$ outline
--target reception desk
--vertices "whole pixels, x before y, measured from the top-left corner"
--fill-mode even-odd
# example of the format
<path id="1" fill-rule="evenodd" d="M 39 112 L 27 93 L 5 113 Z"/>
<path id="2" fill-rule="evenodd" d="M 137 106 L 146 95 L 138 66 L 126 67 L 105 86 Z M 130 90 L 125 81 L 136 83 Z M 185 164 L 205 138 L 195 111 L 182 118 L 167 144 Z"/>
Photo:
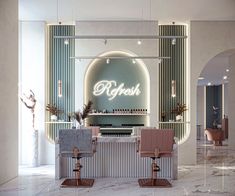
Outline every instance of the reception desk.
<path id="1" fill-rule="evenodd" d="M 83 166 L 81 173 L 81 177 L 92 178 L 101 178 L 105 177 L 122 178 L 138 178 L 147 177 L 151 176 L 151 158 L 141 158 L 137 152 L 138 147 L 137 142 L 138 136 L 118 137 L 106 137 L 98 136 L 97 141 L 96 152 L 93 157 L 85 157 L 81 159 L 81 163 Z M 75 164 L 75 160 L 69 157 L 65 157 L 59 154 L 59 144 L 56 144 L 55 157 L 55 175 L 56 179 L 64 178 L 69 177 L 74 177 L 73 169 Z M 170 157 L 163 157 L 157 160 L 161 169 L 161 170 L 158 174 L 159 177 L 170 179 L 177 179 L 177 169 L 178 163 L 177 158 L 177 145 L 175 145 L 173 155 Z"/>

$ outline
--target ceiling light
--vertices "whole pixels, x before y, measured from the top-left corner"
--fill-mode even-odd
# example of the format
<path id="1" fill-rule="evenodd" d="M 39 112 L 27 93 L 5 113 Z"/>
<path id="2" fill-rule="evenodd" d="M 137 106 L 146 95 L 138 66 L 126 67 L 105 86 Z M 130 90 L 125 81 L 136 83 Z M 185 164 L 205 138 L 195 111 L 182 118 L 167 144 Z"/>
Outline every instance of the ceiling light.
<path id="1" fill-rule="evenodd" d="M 229 72 L 229 69 L 226 69 L 226 72 Z"/>
<path id="2" fill-rule="evenodd" d="M 205 78 L 203 77 L 199 77 L 198 80 L 203 80 Z"/>
<path id="3" fill-rule="evenodd" d="M 106 59 L 106 63 L 109 64 L 110 63 L 110 59 L 108 59 L 110 58 Z"/>
<path id="4" fill-rule="evenodd" d="M 211 86 L 211 82 L 210 82 L 206 85 Z"/>
<path id="5" fill-rule="evenodd" d="M 135 59 L 132 59 L 132 63 L 135 64 L 136 63 Z"/>
<path id="6" fill-rule="evenodd" d="M 65 45 L 69 45 L 69 39 L 65 39 L 64 42 Z"/>
<path id="7" fill-rule="evenodd" d="M 223 78 L 225 81 L 228 77 L 227 76 L 223 76 Z"/>
<path id="8" fill-rule="evenodd" d="M 137 43 L 139 45 L 143 44 L 142 43 L 141 40 L 138 40 Z"/>

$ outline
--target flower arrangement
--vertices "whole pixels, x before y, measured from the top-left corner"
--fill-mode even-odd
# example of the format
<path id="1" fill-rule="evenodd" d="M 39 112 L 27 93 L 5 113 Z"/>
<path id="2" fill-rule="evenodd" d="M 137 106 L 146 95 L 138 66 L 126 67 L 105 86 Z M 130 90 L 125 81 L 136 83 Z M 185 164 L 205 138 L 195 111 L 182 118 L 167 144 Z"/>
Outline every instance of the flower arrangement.
<path id="1" fill-rule="evenodd" d="M 172 109 L 172 113 L 176 113 L 176 115 L 183 115 L 181 114 L 185 111 L 187 111 L 187 109 L 186 104 L 182 104 L 178 103 L 177 104 L 176 108 Z"/>
<path id="2" fill-rule="evenodd" d="M 87 104 L 84 104 L 82 113 L 81 111 L 79 111 L 75 112 L 75 117 L 79 124 L 81 125 L 83 120 L 88 117 L 88 116 L 91 111 L 91 107 L 93 103 L 90 99 Z"/>
<path id="3" fill-rule="evenodd" d="M 63 111 L 58 109 L 54 104 L 47 104 L 46 107 L 46 111 L 48 111 L 53 115 L 57 116 L 59 113 L 63 113 Z"/>

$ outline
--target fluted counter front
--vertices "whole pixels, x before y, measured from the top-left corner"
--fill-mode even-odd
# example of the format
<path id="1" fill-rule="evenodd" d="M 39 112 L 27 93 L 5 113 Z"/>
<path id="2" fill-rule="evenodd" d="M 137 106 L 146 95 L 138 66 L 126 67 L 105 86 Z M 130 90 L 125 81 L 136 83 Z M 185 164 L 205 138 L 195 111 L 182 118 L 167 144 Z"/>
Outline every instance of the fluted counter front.
<path id="1" fill-rule="evenodd" d="M 89 177 L 98 178 L 103 177 L 126 178 L 136 178 L 147 177 L 151 176 L 151 158 L 141 158 L 137 152 L 137 136 L 123 137 L 105 137 L 99 136 L 97 139 L 97 143 L 96 152 L 93 157 L 83 158 L 81 159 L 81 163 L 83 166 L 81 174 L 82 177 L 91 178 Z M 175 145 L 174 150 L 172 157 L 165 157 L 158 159 L 159 167 L 160 165 L 161 170 L 158 174 L 159 177 L 171 179 L 177 179 L 177 168 L 178 164 L 177 159 L 177 148 Z M 56 144 L 56 155 L 55 175 L 56 179 L 68 177 L 74 177 L 73 170 L 75 162 L 72 158 L 68 157 L 64 157 L 58 154 L 59 144 Z"/>

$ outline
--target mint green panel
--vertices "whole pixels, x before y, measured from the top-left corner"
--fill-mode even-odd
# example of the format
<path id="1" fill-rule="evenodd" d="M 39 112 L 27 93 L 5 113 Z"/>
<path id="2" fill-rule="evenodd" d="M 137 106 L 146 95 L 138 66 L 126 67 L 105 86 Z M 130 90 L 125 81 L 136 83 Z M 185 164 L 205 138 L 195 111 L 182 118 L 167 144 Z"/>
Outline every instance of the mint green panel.
<path id="1" fill-rule="evenodd" d="M 95 62 L 95 64 L 91 65 L 92 67 L 88 69 L 89 71 L 86 75 L 86 82 L 87 86 L 86 90 L 87 100 L 92 100 L 93 104 L 93 109 L 100 111 L 107 110 L 107 112 L 112 113 L 116 109 L 128 109 L 129 111 L 134 109 L 145 110 L 146 113 L 148 98 L 148 76 L 142 66 L 136 63 L 134 65 L 131 59 L 110 59 L 110 62 L 107 64 L 105 59 L 100 59 Z M 98 117 L 96 116 L 89 119 L 89 124 L 111 124 L 114 126 L 120 126 L 123 124 L 142 124 L 146 125 L 146 116 L 100 116 Z M 94 95 L 94 88 L 98 81 L 115 81 L 116 83 L 116 87 L 114 82 L 112 84 L 109 88 L 105 88 L 105 91 L 101 95 L 97 96 Z M 107 93 L 109 94 L 114 89 L 119 87 L 123 83 L 122 89 L 130 89 L 127 91 L 131 92 L 130 88 L 134 92 L 132 96 L 124 95 L 125 94 L 117 95 L 114 99 L 112 96 L 108 96 Z"/>
<path id="2" fill-rule="evenodd" d="M 75 35 L 75 25 L 49 25 L 47 31 L 48 29 L 48 44 L 47 57 L 48 59 L 46 67 L 46 104 L 53 104 L 64 112 L 58 115 L 58 120 L 65 121 L 69 120 L 67 116 L 69 112 L 73 112 L 75 109 L 75 63 L 69 58 L 75 55 L 75 40 L 70 38 L 68 46 L 64 44 L 64 39 L 55 39 L 54 36 L 71 36 Z M 58 129 L 63 128 L 69 128 L 70 125 L 66 124 L 58 124 L 54 123 L 56 124 L 47 125 L 46 130 L 47 138 L 53 143 L 58 134 Z M 62 97 L 58 97 L 58 80 L 62 80 Z M 46 121 L 50 121 L 50 116 L 49 112 L 46 112 Z"/>
<path id="3" fill-rule="evenodd" d="M 87 89 L 88 99 L 92 100 L 94 104 L 94 109 L 101 110 L 106 109 L 111 112 L 115 109 L 147 109 L 147 82 L 145 74 L 142 67 L 136 64 L 133 64 L 131 60 L 127 59 L 111 59 L 109 64 L 106 63 L 106 60 L 101 59 L 91 69 L 87 78 Z M 117 88 L 121 83 L 124 83 L 124 88 L 129 88 L 136 87 L 137 84 L 139 84 L 140 95 L 127 96 L 123 95 L 117 96 L 111 100 L 108 99 L 113 97 L 107 96 L 107 90 L 101 96 L 94 96 L 93 92 L 95 84 L 101 80 L 116 81 L 117 86 L 112 85 L 112 87 L 108 89 L 111 91 L 113 88 Z"/>

